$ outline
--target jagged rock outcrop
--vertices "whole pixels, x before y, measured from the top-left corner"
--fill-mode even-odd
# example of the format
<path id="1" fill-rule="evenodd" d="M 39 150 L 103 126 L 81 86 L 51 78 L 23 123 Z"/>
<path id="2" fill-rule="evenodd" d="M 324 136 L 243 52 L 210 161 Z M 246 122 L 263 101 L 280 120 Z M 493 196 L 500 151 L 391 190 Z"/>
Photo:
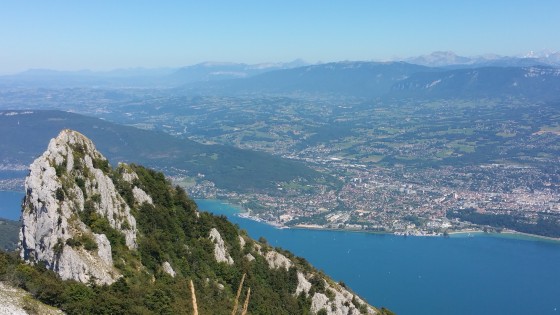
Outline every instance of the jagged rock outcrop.
<path id="1" fill-rule="evenodd" d="M 176 275 L 176 273 L 172 267 L 169 262 L 166 261 L 162 264 L 162 268 L 164 272 L 168 274 L 172 277 L 175 277 Z"/>
<path id="2" fill-rule="evenodd" d="M 283 268 L 287 271 L 292 265 L 292 262 L 285 256 L 273 250 L 269 250 L 264 256 L 268 263 L 270 268 L 273 269 Z"/>
<path id="3" fill-rule="evenodd" d="M 122 233 L 129 249 L 137 248 L 136 235 L 136 219 L 131 215 L 129 206 L 118 193 L 108 173 L 110 167 L 106 158 L 97 151 L 91 141 L 77 131 L 63 130 L 57 137 L 51 140 L 47 150 L 31 164 L 29 174 L 25 182 L 26 193 L 22 215 L 22 227 L 20 233 L 20 256 L 29 263 L 44 262 L 46 266 L 59 274 L 62 279 L 72 279 L 82 282 L 92 281 L 102 284 L 113 283 L 121 274 L 113 267 L 113 259 L 111 253 L 111 244 L 105 235 L 93 233 L 84 220 L 106 220 L 110 227 Z"/>
<path id="4" fill-rule="evenodd" d="M 312 285 L 311 284 L 305 277 L 303 273 L 298 271 L 297 273 L 298 283 L 296 290 L 296 295 L 298 295 L 303 292 L 308 293 L 310 290 Z"/>
<path id="5" fill-rule="evenodd" d="M 137 204 L 140 204 L 147 203 L 151 205 L 153 205 L 153 202 L 151 197 L 145 192 L 141 189 L 137 187 L 134 187 L 132 191 L 133 193 L 134 198 Z"/>
<path id="6" fill-rule="evenodd" d="M 125 163 L 119 163 L 118 170 L 123 180 L 133 185 L 135 181 L 139 179 L 137 174 Z M 135 185 L 132 190 L 133 196 L 135 201 L 137 205 L 142 205 L 140 204 L 147 203 L 153 205 L 152 197 L 148 195 L 145 191 Z"/>
<path id="7" fill-rule="evenodd" d="M 255 260 L 255 257 L 251 254 L 249 253 L 244 256 L 249 262 Z"/>
<path id="8" fill-rule="evenodd" d="M 219 232 L 216 228 L 212 228 L 210 232 L 210 238 L 214 243 L 214 251 L 215 259 L 219 262 L 224 262 L 230 265 L 231 265 L 235 262 L 234 261 L 227 251 L 227 249 L 223 240 Z"/>
<path id="9" fill-rule="evenodd" d="M 378 314 L 377 310 L 367 304 L 356 295 L 350 292 L 340 285 L 332 285 L 325 281 L 325 293 L 316 292 L 312 297 L 311 311 L 314 313 L 318 312 L 323 309 L 330 315 L 362 314 L 369 314 L 371 315 Z M 306 285 L 304 281 L 302 287 Z M 299 275 L 298 276 L 298 280 L 300 280 Z"/>

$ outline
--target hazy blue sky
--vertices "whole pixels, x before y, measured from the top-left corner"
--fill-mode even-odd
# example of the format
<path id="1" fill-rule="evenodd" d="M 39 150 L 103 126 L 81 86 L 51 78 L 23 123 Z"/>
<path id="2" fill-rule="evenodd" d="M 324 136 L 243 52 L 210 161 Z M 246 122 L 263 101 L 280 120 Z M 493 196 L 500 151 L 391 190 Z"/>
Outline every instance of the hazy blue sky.
<path id="1" fill-rule="evenodd" d="M 207 61 L 228 61 L 252 63 L 286 61 L 301 58 L 309 62 L 349 60 L 382 60 L 426 54 L 439 50 L 450 50 L 468 56 L 490 53 L 514 55 L 546 49 L 560 50 L 560 0 L 486 0 L 454 1 L 450 0 L 308 1 L 303 0 L 253 1 L 120 1 L 22 1 L 0 0 L 0 74 L 12 73 L 31 68 L 47 68 L 63 70 L 94 69 L 103 70 L 125 67 L 176 67 Z"/>

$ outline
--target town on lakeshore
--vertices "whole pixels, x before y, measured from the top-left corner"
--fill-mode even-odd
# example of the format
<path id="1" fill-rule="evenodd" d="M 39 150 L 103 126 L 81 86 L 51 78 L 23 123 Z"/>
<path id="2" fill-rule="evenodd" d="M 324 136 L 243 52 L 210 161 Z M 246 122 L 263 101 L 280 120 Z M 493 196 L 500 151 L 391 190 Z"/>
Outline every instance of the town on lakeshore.
<path id="1" fill-rule="evenodd" d="M 277 188 L 284 193 L 272 195 L 261 193 L 241 193 L 229 192 L 219 189 L 211 182 L 204 180 L 189 187 L 189 191 L 195 198 L 220 199 L 235 204 L 245 211 L 241 216 L 270 224 L 277 227 L 288 227 L 320 229 L 334 229 L 358 231 L 393 233 L 399 235 L 430 236 L 446 235 L 456 232 L 466 232 L 481 231 L 490 232 L 513 231 L 512 229 L 493 227 L 491 223 L 477 224 L 462 220 L 453 214 L 470 209 L 473 213 L 504 215 L 522 213 L 524 219 L 537 221 L 539 213 L 560 211 L 560 204 L 557 193 L 547 190 L 536 193 L 518 188 L 514 192 L 492 191 L 474 191 L 464 187 L 438 187 L 444 179 L 436 177 L 433 171 L 420 174 L 398 173 L 404 170 L 390 172 L 381 168 L 369 170 L 360 165 L 350 165 L 335 161 L 325 161 L 331 168 L 340 167 L 354 176 L 338 191 L 322 187 L 320 193 L 298 195 L 296 191 L 285 186 Z M 503 174 L 508 167 L 501 165 L 489 165 L 484 168 L 488 175 L 494 178 Z M 467 175 L 449 170 L 440 176 L 444 176 L 447 182 Z M 508 169 L 529 176 L 533 170 L 525 168 Z M 413 176 L 422 180 L 412 181 Z M 180 182 L 182 178 L 177 176 L 176 180 Z"/>

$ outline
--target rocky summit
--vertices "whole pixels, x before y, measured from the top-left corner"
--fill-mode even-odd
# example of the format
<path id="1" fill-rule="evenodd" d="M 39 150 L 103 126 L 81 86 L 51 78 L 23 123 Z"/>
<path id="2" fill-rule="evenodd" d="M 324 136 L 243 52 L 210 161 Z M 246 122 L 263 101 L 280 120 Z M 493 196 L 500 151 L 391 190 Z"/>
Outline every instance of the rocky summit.
<path id="1" fill-rule="evenodd" d="M 24 201 L 22 217 L 23 224 L 20 232 L 21 258 L 31 263 L 44 262 L 48 268 L 57 272 L 62 279 L 71 279 L 83 282 L 93 281 L 103 284 L 110 284 L 120 276 L 120 272 L 114 268 L 110 242 L 106 235 L 94 233 L 80 218 L 80 214 L 87 212 L 93 213 L 107 220 L 110 225 L 124 235 L 128 248 L 133 249 L 137 248 L 136 237 L 137 232 L 135 218 L 131 215 L 129 206 L 117 192 L 112 180 L 106 173 L 109 163 L 95 148 L 94 143 L 76 131 L 64 130 L 56 138 L 51 140 L 47 150 L 31 164 L 29 174 L 25 182 L 26 196 Z"/>
<path id="2" fill-rule="evenodd" d="M 371 306 L 344 286 L 334 281 L 312 267 L 305 260 L 283 250 L 252 239 L 224 218 L 198 211 L 196 205 L 180 187 L 174 187 L 162 174 L 134 164 L 120 164 L 114 169 L 89 139 L 76 131 L 64 130 L 51 140 L 46 151 L 32 163 L 25 184 L 26 194 L 22 210 L 22 225 L 20 233 L 20 257 L 27 264 L 14 268 L 24 287 L 32 287 L 37 296 L 71 314 L 123 313 L 166 314 L 391 314 L 385 309 L 379 310 Z M 54 279 L 51 270 L 57 275 Z"/>

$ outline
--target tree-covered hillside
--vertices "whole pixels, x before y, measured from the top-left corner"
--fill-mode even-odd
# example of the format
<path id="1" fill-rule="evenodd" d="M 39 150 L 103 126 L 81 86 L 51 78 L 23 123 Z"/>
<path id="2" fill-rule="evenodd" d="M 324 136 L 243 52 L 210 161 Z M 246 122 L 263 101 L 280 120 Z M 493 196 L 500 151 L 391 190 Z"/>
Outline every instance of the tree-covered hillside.
<path id="1" fill-rule="evenodd" d="M 201 174 L 221 188 L 239 192 L 275 189 L 278 183 L 301 179 L 309 183 L 319 180 L 333 184 L 337 181 L 330 176 L 322 174 L 298 162 L 260 152 L 245 150 L 223 145 L 205 145 L 186 139 L 182 139 L 160 132 L 144 130 L 112 123 L 104 120 L 61 111 L 0 111 L 0 163 L 29 165 L 41 152 L 41 148 L 62 129 L 69 128 L 88 135 L 111 161 L 131 161 L 155 168 L 184 172 L 188 171 L 190 176 Z"/>
<path id="2" fill-rule="evenodd" d="M 92 203 L 98 202 L 98 195 L 85 196 L 84 209 L 77 213 L 79 218 L 93 233 L 106 235 L 110 242 L 114 265 L 123 276 L 110 285 L 98 285 L 95 281 L 85 284 L 71 280 L 62 281 L 41 263 L 34 266 L 21 262 L 15 254 L 2 252 L 0 256 L 0 280 L 22 287 L 43 302 L 58 307 L 69 314 L 192 314 L 195 308 L 199 314 L 231 314 L 237 304 L 234 314 L 243 313 L 245 307 L 247 314 L 295 314 L 330 313 L 339 306 L 365 314 L 372 314 L 377 311 L 308 264 L 305 260 L 285 251 L 251 239 L 241 230 L 224 217 L 198 211 L 195 203 L 179 186 L 173 187 L 163 174 L 137 165 L 121 165 L 114 170 L 105 160 L 95 159 L 93 165 L 111 178 L 119 194 L 131 208 L 132 215 L 136 218 L 138 248 L 131 251 L 125 244 L 124 235 L 108 223 L 107 219 L 95 212 Z M 66 245 L 91 251 L 97 250 L 95 242 L 88 242 L 87 234 L 66 240 Z M 56 189 L 56 198 L 60 201 L 72 198 L 71 188 Z M 329 309 L 314 309 L 312 305 L 315 296 L 324 296 Z M 137 187 L 147 193 L 153 202 L 138 203 L 135 194 Z M 216 249 L 222 241 L 227 258 L 224 262 L 217 258 Z M 125 180 L 126 174 L 137 174 L 137 178 Z M 63 173 L 65 169 L 58 167 L 57 172 Z M 76 184 L 80 186 L 81 181 L 76 177 Z M 218 237 L 208 237 L 216 232 Z"/>

